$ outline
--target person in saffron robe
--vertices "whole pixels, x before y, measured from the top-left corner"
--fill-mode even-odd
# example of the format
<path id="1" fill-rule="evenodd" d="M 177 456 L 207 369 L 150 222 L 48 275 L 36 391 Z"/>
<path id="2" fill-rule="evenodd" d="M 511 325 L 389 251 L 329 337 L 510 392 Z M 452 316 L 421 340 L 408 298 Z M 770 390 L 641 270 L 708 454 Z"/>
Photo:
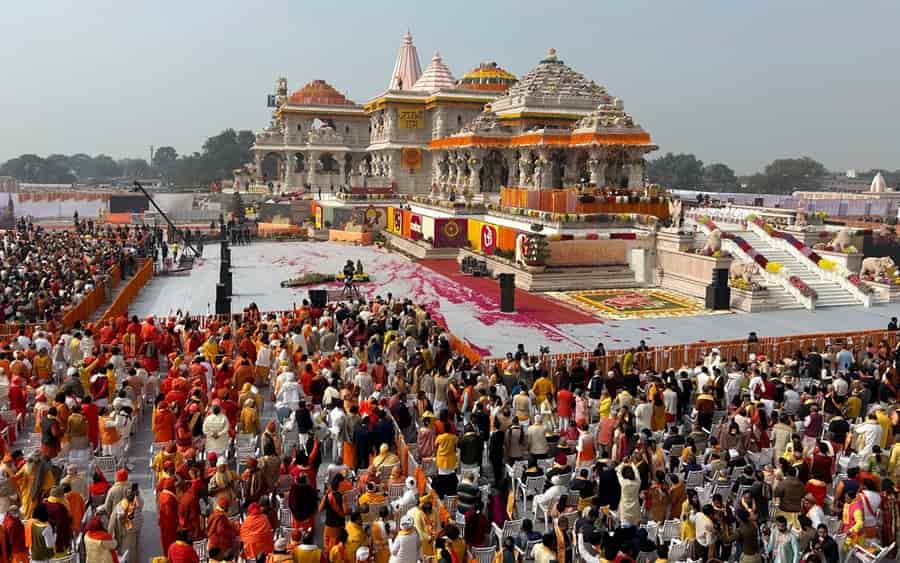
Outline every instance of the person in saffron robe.
<path id="1" fill-rule="evenodd" d="M 81 530 L 81 523 L 85 513 L 85 502 L 83 497 L 78 492 L 73 491 L 70 483 L 63 483 L 62 488 L 68 506 L 72 524 L 73 535 L 77 535 Z"/>
<path id="2" fill-rule="evenodd" d="M 54 485 L 54 478 L 49 464 L 40 453 L 35 453 L 19 470 L 16 476 L 19 486 L 19 493 L 23 515 L 27 518 L 31 517 L 34 508 L 39 505 L 41 501 Z"/>
<path id="3" fill-rule="evenodd" d="M 255 560 L 261 555 L 270 553 L 274 550 L 273 539 L 273 530 L 266 514 L 263 513 L 258 503 L 253 503 L 249 506 L 247 515 L 241 525 L 240 536 L 244 546 L 243 551 L 243 555 L 245 559 Z"/>
<path id="4" fill-rule="evenodd" d="M 190 484 L 187 490 L 181 497 L 179 501 L 179 523 L 180 527 L 187 530 L 191 541 L 202 539 L 203 535 L 202 521 L 200 503 L 200 499 L 205 491 L 204 481 L 195 478 Z"/>
<path id="5" fill-rule="evenodd" d="M 42 424 L 41 437 L 41 452 L 49 459 L 55 458 L 59 453 L 61 446 L 61 440 L 64 435 L 64 431 L 57 417 L 58 411 L 55 406 L 51 406 L 48 410 Z"/>
<path id="6" fill-rule="evenodd" d="M 229 520 L 228 515 L 229 499 L 227 495 L 223 494 L 218 497 L 212 512 L 207 519 L 207 525 L 206 532 L 208 540 L 208 551 L 217 548 L 223 553 L 228 553 L 233 551 L 236 547 L 239 530 L 238 525 Z"/>
<path id="7" fill-rule="evenodd" d="M 177 534 L 176 541 L 164 551 L 167 555 L 168 563 L 199 563 L 199 557 L 190 544 L 188 538 L 187 530 L 178 530 Z"/>
<path id="8" fill-rule="evenodd" d="M 56 553 L 66 553 L 69 551 L 73 537 L 70 512 L 61 487 L 57 486 L 51 490 L 50 495 L 43 503 L 47 513 L 48 521 L 52 527 L 56 536 L 55 549 Z"/>
<path id="9" fill-rule="evenodd" d="M 104 529 L 100 516 L 94 516 L 88 521 L 85 531 L 84 537 L 87 561 L 103 563 L 118 563 L 118 555 L 116 551 L 117 545 L 111 534 Z"/>
<path id="10" fill-rule="evenodd" d="M 247 468 L 242 474 L 241 479 L 243 482 L 243 498 L 246 505 L 257 502 L 266 490 L 263 475 L 259 467 L 257 459 L 252 457 L 247 459 Z"/>
<path id="11" fill-rule="evenodd" d="M 86 396 L 82 402 L 82 412 L 87 422 L 88 433 L 88 438 L 91 444 L 93 450 L 96 450 L 99 444 L 99 409 L 97 405 L 93 403 L 92 397 Z"/>
<path id="12" fill-rule="evenodd" d="M 300 474 L 291 486 L 288 495 L 288 503 L 292 516 L 292 524 L 294 528 L 313 530 L 315 526 L 316 508 L 318 504 L 318 500 L 317 491 L 310 485 L 306 474 Z"/>
<path id="13" fill-rule="evenodd" d="M 340 491 L 341 485 L 344 481 L 344 476 L 338 472 L 334 477 L 328 490 L 319 505 L 319 510 L 325 510 L 325 527 L 323 537 L 323 542 L 324 552 L 330 555 L 333 547 L 337 544 L 339 532 L 343 531 L 345 524 L 345 515 L 343 507 L 342 495 Z"/>
<path id="14" fill-rule="evenodd" d="M 109 516 L 109 530 L 117 542 L 119 550 L 122 554 L 129 553 L 135 560 L 139 550 L 140 530 L 142 526 L 142 512 L 143 504 L 138 492 L 138 487 L 135 483 L 122 500 L 116 505 L 113 512 Z"/>
<path id="15" fill-rule="evenodd" d="M 174 441 L 175 437 L 176 416 L 170 409 L 167 401 L 163 400 L 158 405 L 156 409 L 153 413 L 151 425 L 154 436 L 154 441 L 158 443 L 165 443 Z"/>
<path id="16" fill-rule="evenodd" d="M 173 479 L 160 493 L 158 499 L 158 511 L 160 534 L 160 540 L 164 553 L 168 553 L 169 548 L 173 545 L 176 539 L 176 533 L 178 525 L 178 500 L 175 493 L 175 485 Z"/>
<path id="17" fill-rule="evenodd" d="M 9 553 L 12 563 L 27 563 L 29 556 L 25 540 L 25 529 L 20 517 L 19 511 L 17 506 L 11 506 L 9 510 L 6 514 L 2 524 L 9 548 Z"/>

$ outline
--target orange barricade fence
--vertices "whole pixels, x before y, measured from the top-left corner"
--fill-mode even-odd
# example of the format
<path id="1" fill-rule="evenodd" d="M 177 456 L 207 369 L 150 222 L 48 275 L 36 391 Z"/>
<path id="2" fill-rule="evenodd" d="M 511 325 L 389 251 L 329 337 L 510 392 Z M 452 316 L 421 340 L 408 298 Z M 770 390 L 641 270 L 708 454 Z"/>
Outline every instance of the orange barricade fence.
<path id="1" fill-rule="evenodd" d="M 85 321 L 89 319 L 95 311 L 101 307 L 105 300 L 105 286 L 99 285 L 86 295 L 82 301 L 63 315 L 62 324 L 64 328 L 69 329 L 78 321 Z"/>
<path id="2" fill-rule="evenodd" d="M 119 265 L 114 265 L 109 272 L 109 287 L 114 289 L 118 286 L 121 281 L 121 271 Z"/>
<path id="3" fill-rule="evenodd" d="M 106 321 L 110 319 L 121 315 L 127 313 L 128 308 L 141 290 L 148 282 L 152 278 L 153 272 L 153 260 L 147 259 L 131 279 L 127 282 L 101 317 L 101 321 Z"/>
<path id="4" fill-rule="evenodd" d="M 751 353 L 778 362 L 793 355 L 799 351 L 807 352 L 814 348 L 819 351 L 825 351 L 829 346 L 846 343 L 862 347 L 877 346 L 884 340 L 889 347 L 895 347 L 900 337 L 897 332 L 881 330 L 802 334 L 793 336 L 760 338 L 757 343 L 749 343 L 745 340 L 698 342 L 690 344 L 654 347 L 644 352 L 633 352 L 633 365 L 641 370 L 652 369 L 659 371 L 684 367 L 692 367 L 703 360 L 715 347 L 720 355 L 725 362 L 735 358 L 740 362 L 747 362 Z M 608 371 L 617 363 L 621 366 L 628 349 L 607 351 L 605 356 L 595 357 L 592 352 L 550 354 L 544 358 L 552 371 L 561 365 L 569 365 L 578 361 L 594 361 L 597 370 Z M 506 358 L 492 358 L 484 360 L 490 365 L 501 366 Z"/>

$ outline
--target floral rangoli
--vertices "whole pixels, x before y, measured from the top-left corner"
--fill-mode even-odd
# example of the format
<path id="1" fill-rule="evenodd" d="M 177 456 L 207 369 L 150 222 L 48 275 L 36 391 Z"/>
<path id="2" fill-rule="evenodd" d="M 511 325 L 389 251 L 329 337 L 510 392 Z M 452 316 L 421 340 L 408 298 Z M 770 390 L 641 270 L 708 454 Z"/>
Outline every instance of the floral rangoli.
<path id="1" fill-rule="evenodd" d="M 660 289 L 611 289 L 607 290 L 597 290 L 566 292 L 552 292 L 550 295 L 585 311 L 607 318 L 621 320 L 627 319 L 677 317 L 713 314 L 718 312 L 705 309 L 704 305 L 700 300 Z"/>

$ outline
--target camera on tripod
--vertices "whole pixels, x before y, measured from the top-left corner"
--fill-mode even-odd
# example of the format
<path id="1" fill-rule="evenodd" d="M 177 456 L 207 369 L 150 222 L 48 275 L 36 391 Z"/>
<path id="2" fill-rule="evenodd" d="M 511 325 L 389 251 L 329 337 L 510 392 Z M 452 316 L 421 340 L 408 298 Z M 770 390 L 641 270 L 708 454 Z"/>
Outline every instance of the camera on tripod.
<path id="1" fill-rule="evenodd" d="M 550 352 L 550 347 L 548 346 L 540 346 L 539 349 L 539 353 L 542 354 L 549 354 Z"/>

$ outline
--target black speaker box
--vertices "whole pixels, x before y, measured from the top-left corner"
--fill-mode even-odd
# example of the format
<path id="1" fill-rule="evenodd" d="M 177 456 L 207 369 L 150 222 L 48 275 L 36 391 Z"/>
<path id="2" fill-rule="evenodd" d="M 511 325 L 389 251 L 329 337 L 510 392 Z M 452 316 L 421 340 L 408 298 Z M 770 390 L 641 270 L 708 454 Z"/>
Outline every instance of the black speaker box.
<path id="1" fill-rule="evenodd" d="M 500 274 L 499 276 L 501 299 L 501 312 L 515 312 L 515 293 L 514 274 Z"/>
<path id="2" fill-rule="evenodd" d="M 323 289 L 312 289 L 308 291 L 309 295 L 309 299 L 312 307 L 318 308 L 322 308 L 326 307 L 327 303 L 327 290 Z"/>
<path id="3" fill-rule="evenodd" d="M 724 286 L 720 286 L 715 284 L 711 284 L 706 288 L 705 307 L 712 310 L 726 310 L 730 309 L 730 288 L 727 284 Z"/>
<path id="4" fill-rule="evenodd" d="M 727 287 L 729 278 L 729 269 L 714 269 L 712 279 L 712 285 L 719 287 Z"/>

